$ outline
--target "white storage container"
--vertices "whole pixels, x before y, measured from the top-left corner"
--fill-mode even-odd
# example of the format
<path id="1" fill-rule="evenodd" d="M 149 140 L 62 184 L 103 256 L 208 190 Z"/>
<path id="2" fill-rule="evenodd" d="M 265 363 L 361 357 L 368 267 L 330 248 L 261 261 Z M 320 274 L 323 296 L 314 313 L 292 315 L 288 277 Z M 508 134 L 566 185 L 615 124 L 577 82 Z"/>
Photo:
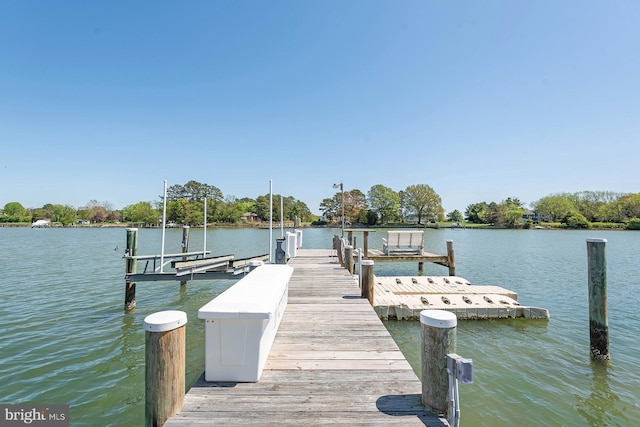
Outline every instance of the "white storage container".
<path id="1" fill-rule="evenodd" d="M 286 235 L 286 254 L 288 259 L 297 257 L 297 233 L 287 232 Z"/>
<path id="2" fill-rule="evenodd" d="M 297 238 L 297 248 L 302 248 L 303 235 L 303 231 L 301 230 L 295 230 L 295 231 Z"/>
<path id="3" fill-rule="evenodd" d="M 198 317 L 205 320 L 205 381 L 254 382 L 259 380 L 287 303 L 289 281 L 294 269 L 290 266 L 269 264 L 258 267 L 199 310 Z"/>

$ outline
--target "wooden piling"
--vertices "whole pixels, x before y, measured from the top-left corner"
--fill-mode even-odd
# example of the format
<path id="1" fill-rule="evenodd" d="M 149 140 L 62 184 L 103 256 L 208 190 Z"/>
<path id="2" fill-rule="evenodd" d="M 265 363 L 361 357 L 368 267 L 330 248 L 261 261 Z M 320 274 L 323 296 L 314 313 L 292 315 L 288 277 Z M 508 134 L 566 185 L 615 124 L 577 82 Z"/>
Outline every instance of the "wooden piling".
<path id="1" fill-rule="evenodd" d="M 156 427 L 163 426 L 166 421 L 182 409 L 184 401 L 185 392 L 186 328 L 187 318 L 186 313 L 179 311 L 164 311 L 149 315 L 144 319 L 145 339 L 145 426 L 150 427 Z"/>
<path id="2" fill-rule="evenodd" d="M 422 404 L 435 413 L 443 414 L 448 412 L 448 379 L 446 355 L 455 352 L 457 318 L 455 314 L 444 310 L 423 310 L 420 315 L 422 342 Z"/>
<path id="3" fill-rule="evenodd" d="M 345 266 L 344 257 L 344 243 L 343 239 L 338 236 L 335 237 L 337 237 L 336 241 L 337 245 L 337 252 L 338 260 L 340 264 L 341 268 Z"/>
<path id="4" fill-rule="evenodd" d="M 126 231 L 126 243 L 125 256 L 137 256 L 138 244 L 138 228 L 128 228 Z M 136 283 L 125 279 L 125 292 L 124 309 L 128 311 L 133 310 L 136 306 L 135 294 L 136 290 Z M 136 259 L 126 258 L 126 275 L 135 274 L 137 269 L 137 263 Z"/>
<path id="5" fill-rule="evenodd" d="M 352 275 L 354 271 L 353 250 L 353 246 L 347 244 L 344 248 L 345 267 Z"/>
<path id="6" fill-rule="evenodd" d="M 374 306 L 374 285 L 375 287 L 374 278 L 374 261 L 370 260 L 361 260 L 361 271 L 362 279 L 361 298 L 367 298 L 371 305 Z"/>
<path id="7" fill-rule="evenodd" d="M 606 260 L 605 248 L 607 239 L 587 239 L 588 267 L 589 318 L 590 336 L 590 355 L 592 360 L 601 360 L 606 361 L 610 360 L 609 344 L 607 293 Z"/>
<path id="8" fill-rule="evenodd" d="M 447 240 L 446 244 L 447 246 L 447 255 L 448 261 L 449 275 L 451 276 L 455 276 L 456 274 L 455 263 L 455 259 L 453 245 L 453 240 Z"/>
<path id="9" fill-rule="evenodd" d="M 183 233 L 181 247 L 182 245 L 182 253 L 184 254 L 188 252 L 189 240 L 189 233 L 190 227 L 188 226 L 183 226 Z M 188 281 L 182 281 L 180 282 L 181 286 L 185 286 L 187 282 Z M 182 260 L 183 261 L 187 261 L 187 257 L 183 255 Z"/>

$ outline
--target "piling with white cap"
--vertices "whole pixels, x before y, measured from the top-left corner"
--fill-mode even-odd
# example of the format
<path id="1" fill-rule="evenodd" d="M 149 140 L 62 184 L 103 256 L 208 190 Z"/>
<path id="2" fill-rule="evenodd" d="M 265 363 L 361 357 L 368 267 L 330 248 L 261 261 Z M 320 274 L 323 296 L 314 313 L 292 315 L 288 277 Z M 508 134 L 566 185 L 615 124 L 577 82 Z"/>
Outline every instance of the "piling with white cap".
<path id="1" fill-rule="evenodd" d="M 448 379 L 446 355 L 450 353 L 455 353 L 457 318 L 455 314 L 444 310 L 424 310 L 420 312 L 422 343 L 422 404 L 435 413 L 442 414 L 446 413 L 448 409 Z"/>
<path id="2" fill-rule="evenodd" d="M 161 426 L 172 416 L 181 410 L 183 405 L 185 392 L 186 329 L 187 317 L 185 312 L 172 310 L 154 313 L 144 318 L 145 340 L 145 426 Z"/>

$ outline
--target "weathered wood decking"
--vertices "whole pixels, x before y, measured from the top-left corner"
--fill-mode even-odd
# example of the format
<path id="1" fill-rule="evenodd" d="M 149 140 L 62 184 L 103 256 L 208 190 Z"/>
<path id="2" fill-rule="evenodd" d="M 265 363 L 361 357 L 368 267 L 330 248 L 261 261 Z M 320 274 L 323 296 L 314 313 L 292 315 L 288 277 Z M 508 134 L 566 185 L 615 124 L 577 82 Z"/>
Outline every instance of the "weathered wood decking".
<path id="1" fill-rule="evenodd" d="M 297 256 L 289 262 L 295 269 L 289 285 L 289 297 L 288 304 L 260 381 L 256 383 L 207 383 L 200 379 L 187 394 L 183 410 L 167 422 L 165 426 L 220 425 L 276 425 L 321 426 L 333 424 L 383 426 L 395 425 L 448 426 L 444 418 L 432 414 L 421 405 L 421 383 L 375 312 L 366 299 L 361 299 L 357 282 L 331 257 L 329 250 L 299 250 Z"/>

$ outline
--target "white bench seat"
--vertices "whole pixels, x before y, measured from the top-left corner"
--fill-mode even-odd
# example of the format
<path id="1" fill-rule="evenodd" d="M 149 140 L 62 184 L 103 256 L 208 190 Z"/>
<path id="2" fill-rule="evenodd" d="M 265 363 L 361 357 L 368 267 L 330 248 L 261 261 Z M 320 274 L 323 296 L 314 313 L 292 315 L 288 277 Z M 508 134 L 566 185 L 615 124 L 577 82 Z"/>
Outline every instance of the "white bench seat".
<path id="1" fill-rule="evenodd" d="M 383 238 L 383 252 L 385 255 L 400 254 L 415 254 L 422 255 L 423 249 L 424 249 L 423 240 L 424 232 L 421 230 L 389 230 L 387 233 L 387 239 Z"/>

